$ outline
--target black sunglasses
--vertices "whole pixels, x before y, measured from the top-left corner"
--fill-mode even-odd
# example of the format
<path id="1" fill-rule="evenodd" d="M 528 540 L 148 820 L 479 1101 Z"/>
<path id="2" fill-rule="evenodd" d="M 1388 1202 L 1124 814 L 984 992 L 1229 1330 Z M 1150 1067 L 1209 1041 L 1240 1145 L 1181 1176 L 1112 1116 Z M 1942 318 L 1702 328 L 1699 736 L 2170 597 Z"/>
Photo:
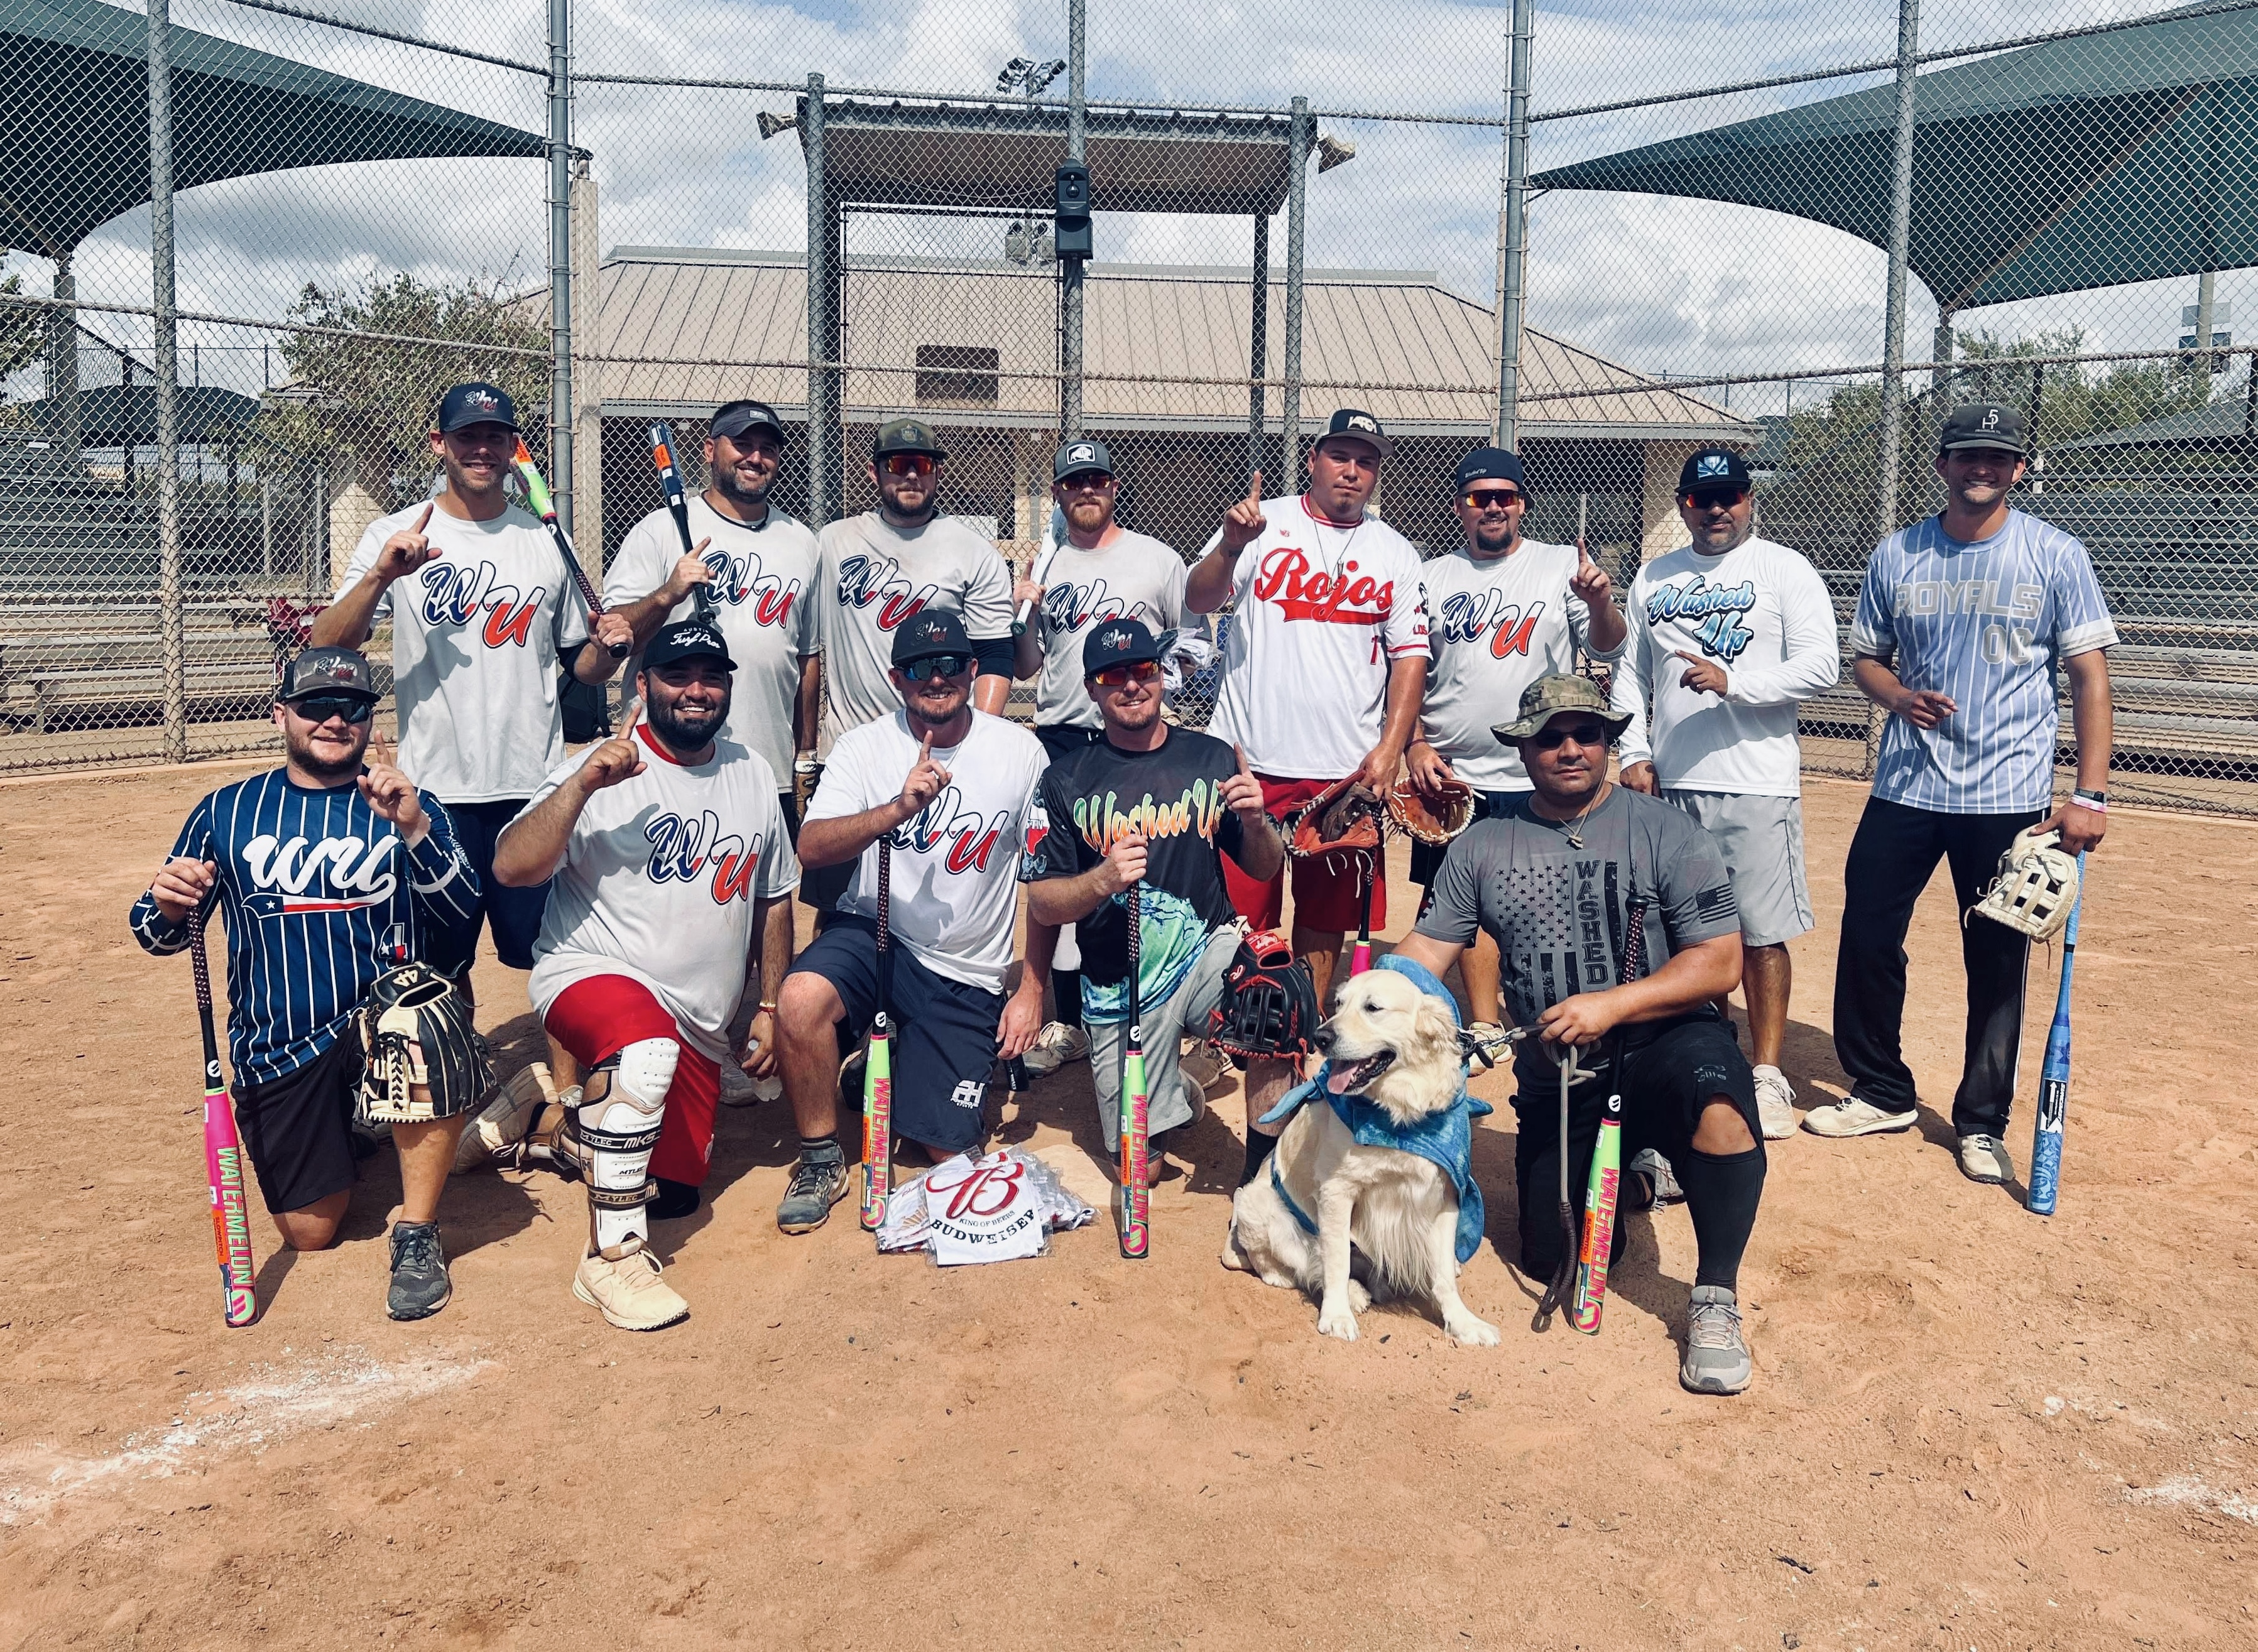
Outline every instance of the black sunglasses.
<path id="1" fill-rule="evenodd" d="M 1747 490 L 1740 488 L 1708 488 L 1689 492 L 1685 497 L 1686 502 L 1693 508 L 1704 511 L 1719 508 L 1729 508 L 1736 506 L 1748 497 Z"/>
<path id="2" fill-rule="evenodd" d="M 953 677 L 969 670 L 973 663 L 973 660 L 953 655 L 941 655 L 905 663 L 898 667 L 906 679 L 912 683 L 922 683 L 933 677 Z"/>
<path id="3" fill-rule="evenodd" d="M 317 726 L 341 716 L 351 726 L 368 722 L 373 714 L 374 701 L 359 696 L 335 695 L 306 697 L 286 702 L 295 716 Z"/>
<path id="4" fill-rule="evenodd" d="M 1597 722 L 1565 727 L 1548 726 L 1530 737 L 1531 742 L 1541 751 L 1553 751 L 1570 741 L 1582 747 L 1605 746 L 1608 737 L 1604 726 Z"/>

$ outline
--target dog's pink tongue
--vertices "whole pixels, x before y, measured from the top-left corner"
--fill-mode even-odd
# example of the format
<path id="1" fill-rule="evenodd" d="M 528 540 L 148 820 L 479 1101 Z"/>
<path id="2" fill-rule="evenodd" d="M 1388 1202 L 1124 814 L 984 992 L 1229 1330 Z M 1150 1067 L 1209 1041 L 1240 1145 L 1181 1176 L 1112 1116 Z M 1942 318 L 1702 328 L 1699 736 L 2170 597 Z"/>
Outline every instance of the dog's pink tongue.
<path id="1" fill-rule="evenodd" d="M 1331 1094 L 1346 1094 L 1358 1067 L 1353 1065 L 1346 1067 L 1337 1067 L 1329 1073 L 1326 1088 Z"/>

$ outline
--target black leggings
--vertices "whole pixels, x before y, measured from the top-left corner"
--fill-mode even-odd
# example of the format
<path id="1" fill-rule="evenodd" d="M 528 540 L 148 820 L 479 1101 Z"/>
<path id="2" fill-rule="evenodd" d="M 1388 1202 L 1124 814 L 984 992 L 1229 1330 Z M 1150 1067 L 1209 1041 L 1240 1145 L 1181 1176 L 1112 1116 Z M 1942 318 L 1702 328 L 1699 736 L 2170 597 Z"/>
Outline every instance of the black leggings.
<path id="1" fill-rule="evenodd" d="M 1738 1265 L 1755 1219 L 1766 1162 L 1750 1068 L 1727 1025 L 1708 1012 L 1666 1023 L 1624 1056 L 1622 1160 L 1650 1146 L 1668 1158 L 1686 1195 L 1700 1253 L 1696 1283 L 1736 1287 Z M 1522 1270 L 1537 1281 L 1549 1280 L 1561 1258 L 1564 1238 L 1559 1216 L 1559 1097 L 1557 1075 L 1523 1072 L 1513 1103 L 1519 1123 L 1516 1162 Z M 1604 1075 L 1576 1085 L 1570 1092 L 1569 1147 L 1572 1206 L 1580 1230 L 1587 1187 L 1609 1082 Z M 1732 1102 L 1757 1144 L 1749 1152 L 1724 1157 L 1696 1152 L 1690 1143 L 1703 1110 L 1718 1095 Z M 1617 1222 L 1611 1259 L 1621 1255 L 1626 1228 Z"/>
<path id="2" fill-rule="evenodd" d="M 2042 818 L 2039 813 L 1951 815 L 1871 798 L 1849 850 L 1834 1003 L 1835 1046 L 1857 1097 L 1888 1112 L 1906 1112 L 1916 1105 L 1914 1078 L 1901 1055 L 1901 1029 L 1907 982 L 1905 940 L 1914 907 L 1941 858 L 1948 861 L 1961 923 L 1967 1013 L 1963 1074 L 1954 1099 L 1952 1119 L 1957 1135 L 2003 1135 L 2016 1087 L 2028 948 L 2025 937 L 1999 923 L 1967 915 L 2017 833 Z"/>

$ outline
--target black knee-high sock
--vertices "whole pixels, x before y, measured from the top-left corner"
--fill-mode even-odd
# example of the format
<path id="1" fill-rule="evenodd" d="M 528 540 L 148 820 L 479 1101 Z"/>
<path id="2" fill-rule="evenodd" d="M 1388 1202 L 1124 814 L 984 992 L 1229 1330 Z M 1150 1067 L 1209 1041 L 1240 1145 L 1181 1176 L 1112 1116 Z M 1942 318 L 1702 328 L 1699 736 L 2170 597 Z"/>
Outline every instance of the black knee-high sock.
<path id="1" fill-rule="evenodd" d="M 1246 1158 L 1239 1184 L 1245 1187 L 1258 1173 L 1280 1139 L 1278 1136 L 1267 1134 L 1250 1125 L 1246 1132 Z"/>
<path id="2" fill-rule="evenodd" d="M 1083 1025 L 1081 985 L 1081 972 L 1077 969 L 1066 969 L 1054 967 L 1050 972 L 1052 988 L 1055 1002 L 1054 1019 L 1069 1027 L 1078 1028 Z"/>
<path id="3" fill-rule="evenodd" d="M 1691 1148 L 1671 1162 L 1684 1189 L 1697 1241 L 1698 1258 L 1695 1284 L 1736 1290 L 1738 1268 L 1757 1215 L 1765 1175 L 1765 1155 L 1760 1145 L 1739 1154 L 1713 1155 Z"/>

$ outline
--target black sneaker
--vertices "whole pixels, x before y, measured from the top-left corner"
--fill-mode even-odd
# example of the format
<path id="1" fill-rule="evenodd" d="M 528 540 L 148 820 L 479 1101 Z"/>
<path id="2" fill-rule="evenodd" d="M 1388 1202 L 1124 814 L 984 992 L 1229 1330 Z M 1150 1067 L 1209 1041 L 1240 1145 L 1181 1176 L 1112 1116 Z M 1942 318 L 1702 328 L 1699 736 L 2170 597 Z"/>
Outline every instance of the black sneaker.
<path id="1" fill-rule="evenodd" d="M 647 1206 L 650 1217 L 656 1220 L 670 1220 L 685 1217 L 694 1213 L 699 1207 L 701 1194 L 699 1187 L 661 1177 L 654 1178 L 657 1193 Z"/>
<path id="2" fill-rule="evenodd" d="M 442 1248 L 439 1225 L 435 1222 L 415 1223 L 396 1223 L 390 1233 L 391 1281 L 387 1299 L 387 1315 L 395 1321 L 415 1321 L 435 1315 L 445 1307 L 451 1298 L 451 1283 Z"/>
<path id="3" fill-rule="evenodd" d="M 833 1141 L 823 1150 L 805 1152 L 794 1166 L 787 1190 L 777 1210 L 779 1230 L 788 1234 L 804 1234 L 823 1224 L 832 1209 L 847 1193 L 850 1173 L 840 1145 Z"/>

